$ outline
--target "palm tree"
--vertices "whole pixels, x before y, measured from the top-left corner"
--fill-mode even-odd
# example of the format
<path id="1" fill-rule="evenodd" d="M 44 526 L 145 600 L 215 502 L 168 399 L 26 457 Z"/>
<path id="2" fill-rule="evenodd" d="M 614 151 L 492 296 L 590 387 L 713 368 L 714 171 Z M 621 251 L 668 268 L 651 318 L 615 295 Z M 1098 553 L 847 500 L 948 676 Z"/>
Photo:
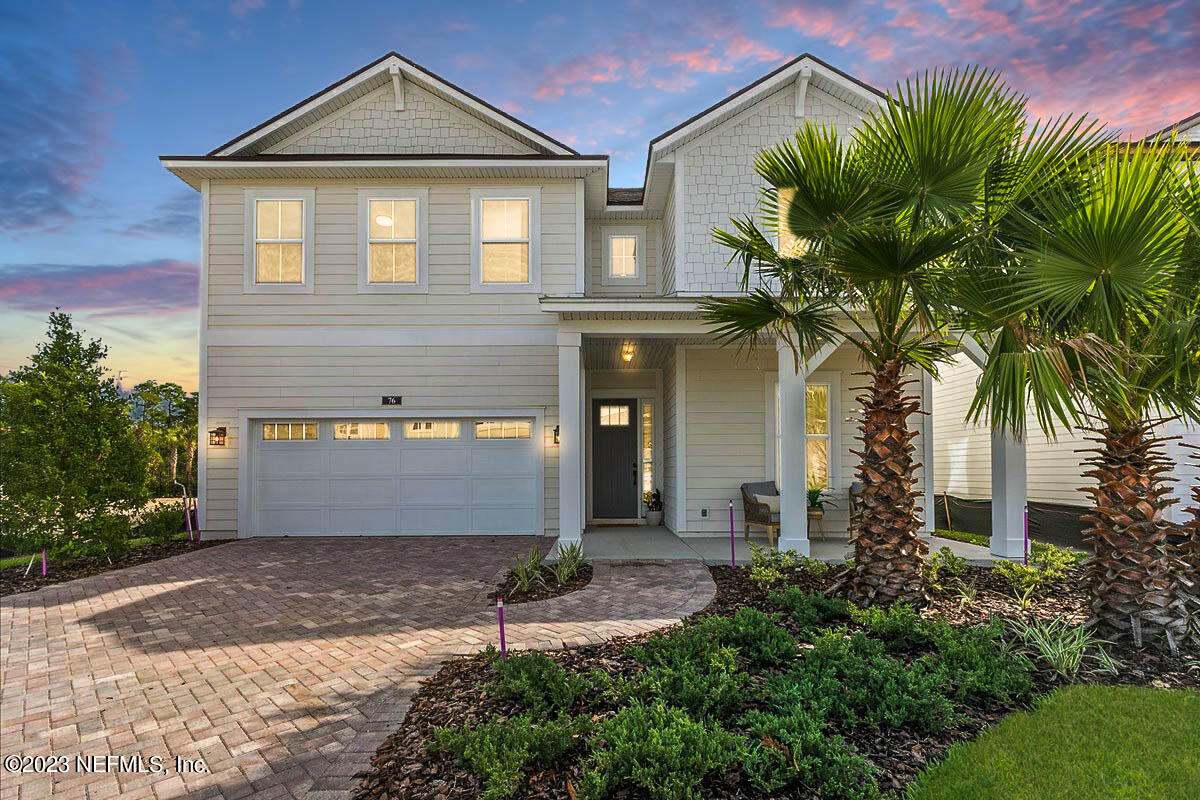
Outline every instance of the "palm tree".
<path id="1" fill-rule="evenodd" d="M 1000 267 L 971 265 L 960 275 L 975 287 L 961 302 L 969 326 L 981 333 L 991 350 L 971 412 L 977 418 L 986 408 L 994 425 L 1022 430 L 1028 401 L 1033 403 L 1042 426 L 1052 430 L 1055 420 L 1079 422 L 1097 446 L 1088 458 L 1092 508 L 1084 518 L 1096 553 L 1088 571 L 1094 619 L 1112 635 L 1166 643 L 1173 651 L 1186 632 L 1185 582 L 1179 582 L 1178 559 L 1167 542 L 1170 463 L 1155 432 L 1166 416 L 1178 414 L 1196 420 L 1200 364 L 1200 264 L 1195 257 L 1195 238 L 1196 182 L 1179 172 L 1180 150 L 1171 144 L 1106 145 L 1033 191 L 1025 208 L 1007 218 L 1007 245 Z"/>
<path id="2" fill-rule="evenodd" d="M 807 123 L 793 138 L 760 154 L 754 168 L 769 185 L 761 202 L 764 225 L 777 234 L 777 247 L 750 217 L 732 221 L 733 231 L 715 231 L 716 241 L 731 249 L 743 270 L 744 296 L 706 299 L 701 306 L 722 343 L 752 346 L 764 335 L 779 339 L 791 349 L 798 365 L 827 343 L 846 341 L 859 351 L 867 383 L 858 399 L 863 408 L 857 476 L 864 489 L 850 524 L 856 564 L 848 580 L 848 595 L 858 603 L 924 600 L 921 524 L 914 493 L 916 464 L 909 418 L 920 410 L 920 401 L 905 390 L 917 369 L 934 373 L 958 346 L 949 325 L 956 316 L 953 276 L 960 261 L 994 234 L 991 214 L 1014 205 L 1046 167 L 1094 140 L 1090 125 L 1064 120 L 1051 126 L 1028 126 L 1023 101 L 1000 83 L 995 73 L 974 70 L 931 73 L 900 88 L 844 142 L 832 130 Z M 749 290 L 755 272 L 761 285 Z"/>

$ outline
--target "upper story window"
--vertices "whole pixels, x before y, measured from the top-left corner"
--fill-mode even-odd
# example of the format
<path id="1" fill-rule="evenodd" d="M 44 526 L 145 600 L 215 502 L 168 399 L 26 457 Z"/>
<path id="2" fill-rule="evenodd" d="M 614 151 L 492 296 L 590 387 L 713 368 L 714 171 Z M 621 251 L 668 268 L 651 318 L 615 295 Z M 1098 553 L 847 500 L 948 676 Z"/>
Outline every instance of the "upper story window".
<path id="1" fill-rule="evenodd" d="M 603 249 L 602 285 L 620 285 L 625 284 L 646 285 L 645 252 L 645 228 L 641 226 L 624 226 L 602 228 Z"/>
<path id="2" fill-rule="evenodd" d="M 312 292 L 312 235 L 315 194 L 312 189 L 281 189 L 247 189 L 245 195 L 245 240 L 246 244 L 244 286 L 245 291 L 272 292 Z"/>
<path id="3" fill-rule="evenodd" d="M 540 228 L 540 190 L 499 187 L 493 189 L 472 189 L 470 193 L 472 206 L 472 291 L 514 291 L 527 292 L 540 290 L 539 250 Z"/>
<path id="4" fill-rule="evenodd" d="M 420 188 L 374 188 L 359 190 L 359 292 L 427 292 L 427 222 L 428 190 Z"/>

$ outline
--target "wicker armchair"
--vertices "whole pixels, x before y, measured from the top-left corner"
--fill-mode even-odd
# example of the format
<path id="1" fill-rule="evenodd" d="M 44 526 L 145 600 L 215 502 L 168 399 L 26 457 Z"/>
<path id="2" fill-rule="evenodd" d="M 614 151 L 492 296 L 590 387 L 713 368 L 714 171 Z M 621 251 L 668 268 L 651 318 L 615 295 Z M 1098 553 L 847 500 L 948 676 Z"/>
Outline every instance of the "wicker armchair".
<path id="1" fill-rule="evenodd" d="M 741 487 L 744 515 L 744 539 L 749 540 L 750 529 L 752 525 L 759 526 L 766 529 L 769 544 L 772 548 L 777 546 L 780 523 L 780 515 L 777 511 L 773 513 L 767 505 L 757 501 L 756 495 L 773 496 L 779 496 L 779 491 L 774 481 L 742 483 Z"/>

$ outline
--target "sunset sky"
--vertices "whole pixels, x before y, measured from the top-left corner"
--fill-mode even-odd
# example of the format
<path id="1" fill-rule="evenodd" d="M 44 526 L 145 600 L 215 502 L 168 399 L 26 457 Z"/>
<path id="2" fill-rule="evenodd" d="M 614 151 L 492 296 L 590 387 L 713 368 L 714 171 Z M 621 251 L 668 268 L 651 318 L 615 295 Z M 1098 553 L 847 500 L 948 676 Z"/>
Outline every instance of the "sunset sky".
<path id="1" fill-rule="evenodd" d="M 251 0 L 198 4 L 160 0 L 137 3 L 0 2 L 0 373 L 20 366 L 44 332 L 46 314 L 56 306 L 74 314 L 78 324 L 110 345 L 109 368 L 128 384 L 150 377 L 196 387 L 198 195 L 158 166 L 158 154 L 201 154 L 392 49 L 584 152 L 611 154 L 613 186 L 640 186 L 648 140 L 805 50 L 882 89 L 925 67 L 974 63 L 999 68 L 1039 114 L 1088 111 L 1130 135 L 1141 136 L 1200 110 L 1200 1 L 1146 3 L 1073 0 L 874 0 L 867 2 L 606 2 L 597 4 L 495 0 L 483 3 L 320 3 L 313 0 Z"/>

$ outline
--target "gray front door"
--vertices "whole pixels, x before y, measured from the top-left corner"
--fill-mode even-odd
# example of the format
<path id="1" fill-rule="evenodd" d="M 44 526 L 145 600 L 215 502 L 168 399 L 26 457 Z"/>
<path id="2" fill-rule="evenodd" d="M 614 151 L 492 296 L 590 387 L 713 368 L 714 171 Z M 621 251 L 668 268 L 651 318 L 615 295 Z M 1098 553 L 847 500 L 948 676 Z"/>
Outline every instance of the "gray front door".
<path id="1" fill-rule="evenodd" d="M 597 519 L 629 519 L 638 517 L 639 509 L 637 489 L 637 455 L 638 435 L 637 400 L 595 399 L 593 403 L 592 418 L 593 457 L 592 461 L 593 517 Z"/>

